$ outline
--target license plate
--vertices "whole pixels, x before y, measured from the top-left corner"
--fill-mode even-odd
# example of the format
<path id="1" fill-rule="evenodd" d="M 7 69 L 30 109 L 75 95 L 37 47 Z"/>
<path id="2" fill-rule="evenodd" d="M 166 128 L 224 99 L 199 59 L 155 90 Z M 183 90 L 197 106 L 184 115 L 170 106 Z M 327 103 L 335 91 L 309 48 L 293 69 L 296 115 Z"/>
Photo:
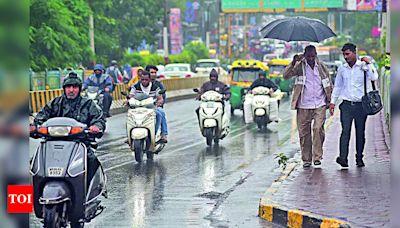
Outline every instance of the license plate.
<path id="1" fill-rule="evenodd" d="M 214 104 L 212 103 L 208 103 L 207 106 L 207 108 L 214 108 Z"/>
<path id="2" fill-rule="evenodd" d="M 48 169 L 48 175 L 52 177 L 58 177 L 62 176 L 63 172 L 63 168 L 61 167 L 51 167 L 49 168 Z"/>

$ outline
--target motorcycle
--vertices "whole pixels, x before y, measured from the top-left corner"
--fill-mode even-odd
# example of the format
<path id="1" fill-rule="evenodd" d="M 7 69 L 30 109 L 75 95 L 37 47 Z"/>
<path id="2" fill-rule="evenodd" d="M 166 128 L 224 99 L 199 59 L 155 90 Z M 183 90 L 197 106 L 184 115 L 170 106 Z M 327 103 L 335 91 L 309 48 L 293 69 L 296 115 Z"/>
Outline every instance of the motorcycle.
<path id="1" fill-rule="evenodd" d="M 158 154 L 165 146 L 165 143 L 158 143 L 160 135 L 155 132 L 156 112 L 155 99 L 145 94 L 138 94 L 134 97 L 130 98 L 124 91 L 120 93 L 128 98 L 128 107 L 129 107 L 127 115 L 127 132 L 128 142 L 130 149 L 134 152 L 136 162 L 143 162 L 143 156 L 145 153 L 148 160 L 153 160 L 154 154 Z M 158 93 L 161 94 L 165 93 L 165 90 Z"/>
<path id="2" fill-rule="evenodd" d="M 253 89 L 251 94 L 246 94 L 244 104 L 244 116 L 246 124 L 253 121 L 257 124 L 257 126 L 261 131 L 264 127 L 266 129 L 268 124 L 272 122 L 278 122 L 278 105 L 279 101 L 282 97 L 282 92 L 278 91 L 274 92 L 274 96 L 270 94 L 271 90 L 266 87 L 259 86 Z"/>
<path id="3" fill-rule="evenodd" d="M 200 96 L 201 103 L 199 109 L 198 116 L 199 120 L 200 130 L 202 134 L 206 139 L 206 144 L 211 147 L 213 140 L 215 144 L 219 144 L 219 140 L 221 140 L 226 137 L 229 133 L 230 129 L 230 123 L 227 114 L 224 110 L 223 95 L 215 91 L 208 91 Z M 193 89 L 194 92 L 199 93 L 199 89 Z"/>
<path id="4" fill-rule="evenodd" d="M 98 105 L 102 108 L 103 108 L 104 93 L 103 95 L 101 90 L 97 87 L 93 86 L 89 86 L 85 91 L 85 97 L 92 100 Z"/>
<path id="5" fill-rule="evenodd" d="M 93 135 L 89 133 L 87 126 L 73 119 L 64 117 L 56 117 L 48 120 L 37 128 L 36 132 L 31 133 L 31 137 L 36 138 L 41 137 L 41 142 L 31 161 L 30 172 L 33 178 L 34 198 L 34 209 L 36 217 L 43 219 L 44 227 L 67 227 L 70 222 L 72 228 L 79 227 L 83 227 L 85 222 L 89 222 L 104 211 L 104 207 L 100 205 L 101 201 L 100 196 L 107 197 L 106 186 L 106 178 L 101 164 L 95 173 L 89 184 L 87 181 L 87 157 L 88 149 L 84 142 L 90 142 L 91 148 L 96 149 L 97 145 Z"/>

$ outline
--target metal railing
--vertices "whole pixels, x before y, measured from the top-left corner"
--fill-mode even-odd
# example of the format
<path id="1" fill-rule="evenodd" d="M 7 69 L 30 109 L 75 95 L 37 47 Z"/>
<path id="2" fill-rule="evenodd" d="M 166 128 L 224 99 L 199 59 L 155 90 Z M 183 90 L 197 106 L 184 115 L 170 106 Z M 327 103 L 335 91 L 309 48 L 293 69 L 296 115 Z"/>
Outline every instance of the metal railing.
<path id="1" fill-rule="evenodd" d="M 61 96 L 64 90 L 60 89 L 57 89 L 55 90 L 48 90 L 30 91 L 30 101 L 29 103 L 31 112 L 36 113 L 42 108 L 50 101 L 56 97 Z M 201 86 L 205 82 L 210 79 L 207 77 L 195 77 L 191 78 L 181 78 L 165 79 L 161 81 L 165 86 L 168 91 L 173 91 L 186 89 L 197 88 Z M 127 91 L 127 85 L 123 84 L 118 84 L 112 94 L 114 100 L 120 100 L 124 99 L 123 95 L 119 92 L 123 91 Z M 220 79 L 226 82 L 226 76 Z"/>
<path id="2" fill-rule="evenodd" d="M 390 105 L 391 101 L 390 96 L 390 89 L 391 83 L 390 76 L 391 78 L 390 71 L 391 70 L 385 70 L 387 69 L 383 68 L 380 73 L 380 77 L 379 81 L 381 97 L 382 97 L 383 110 L 386 122 L 388 125 L 389 127 L 390 125 L 390 119 L 391 117 L 390 112 L 391 114 Z"/>

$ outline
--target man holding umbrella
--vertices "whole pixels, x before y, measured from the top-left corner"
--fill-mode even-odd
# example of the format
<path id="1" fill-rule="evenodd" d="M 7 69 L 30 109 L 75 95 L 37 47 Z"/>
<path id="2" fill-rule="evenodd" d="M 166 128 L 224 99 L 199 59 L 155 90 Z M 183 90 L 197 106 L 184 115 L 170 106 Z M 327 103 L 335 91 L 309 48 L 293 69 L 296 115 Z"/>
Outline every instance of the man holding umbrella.
<path id="1" fill-rule="evenodd" d="M 332 85 L 328 69 L 323 63 L 318 60 L 315 46 L 310 45 L 305 48 L 304 54 L 300 55 L 295 55 L 292 62 L 288 65 L 283 74 L 284 79 L 295 77 L 291 107 L 297 110 L 297 120 L 303 164 L 304 169 L 310 167 L 313 160 L 315 166 L 321 165 L 323 150 L 323 144 L 325 137 L 324 125 L 326 118 L 326 111 L 331 100 L 332 89 Z M 313 128 L 313 134 L 310 132 Z M 311 129 L 312 121 L 314 122 Z"/>

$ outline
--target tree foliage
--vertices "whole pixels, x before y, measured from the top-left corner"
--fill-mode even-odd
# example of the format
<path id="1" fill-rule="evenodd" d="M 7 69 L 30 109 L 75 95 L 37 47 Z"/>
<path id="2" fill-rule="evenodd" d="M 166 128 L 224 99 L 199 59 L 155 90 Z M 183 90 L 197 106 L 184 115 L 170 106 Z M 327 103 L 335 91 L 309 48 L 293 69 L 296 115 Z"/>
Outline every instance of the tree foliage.
<path id="1" fill-rule="evenodd" d="M 79 64 L 87 65 L 93 60 L 107 65 L 111 59 L 121 59 L 126 49 L 131 48 L 136 49 L 144 39 L 149 44 L 154 44 L 157 40 L 156 34 L 161 30 L 157 25 L 157 21 L 163 20 L 163 10 L 162 6 L 163 0 L 155 0 L 151 1 L 139 0 L 135 1 L 121 0 L 31 0 L 30 5 L 30 27 L 29 31 L 30 45 L 30 56 L 32 69 L 36 71 L 48 68 L 58 67 L 75 66 Z M 95 57 L 90 49 L 89 32 L 89 17 L 92 13 L 94 20 L 95 46 Z"/>

